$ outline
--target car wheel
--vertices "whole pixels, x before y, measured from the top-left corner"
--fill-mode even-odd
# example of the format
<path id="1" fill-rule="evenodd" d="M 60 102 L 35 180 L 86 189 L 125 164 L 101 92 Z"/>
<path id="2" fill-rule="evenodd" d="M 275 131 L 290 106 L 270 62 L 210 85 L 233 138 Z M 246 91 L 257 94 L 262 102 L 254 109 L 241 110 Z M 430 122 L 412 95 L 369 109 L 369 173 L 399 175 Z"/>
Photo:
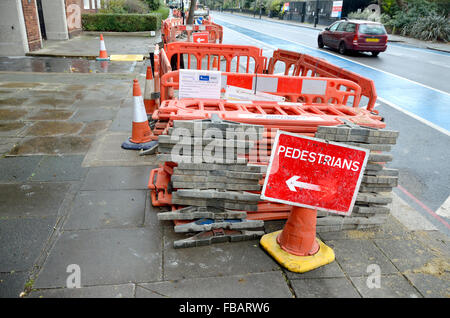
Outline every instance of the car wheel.
<path id="1" fill-rule="evenodd" d="M 324 46 L 323 40 L 321 36 L 319 36 L 318 39 L 318 46 L 319 48 L 323 48 Z"/>
<path id="2" fill-rule="evenodd" d="M 378 56 L 380 52 L 376 51 L 375 52 L 371 52 L 372 56 L 376 57 L 377 56 Z"/>
<path id="3" fill-rule="evenodd" d="M 339 45 L 338 50 L 340 54 L 345 54 L 346 50 L 345 43 L 343 42 L 342 41 Z"/>

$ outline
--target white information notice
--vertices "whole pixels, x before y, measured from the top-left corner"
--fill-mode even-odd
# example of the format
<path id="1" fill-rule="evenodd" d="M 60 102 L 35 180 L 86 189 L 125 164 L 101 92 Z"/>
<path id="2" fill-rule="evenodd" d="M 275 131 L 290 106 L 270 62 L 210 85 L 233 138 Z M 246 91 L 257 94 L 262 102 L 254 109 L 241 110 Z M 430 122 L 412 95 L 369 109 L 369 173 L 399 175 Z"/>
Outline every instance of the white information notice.
<path id="1" fill-rule="evenodd" d="M 221 72 L 219 71 L 198 70 L 182 69 L 179 72 L 179 98 L 191 98 L 214 99 L 220 99 L 221 95 Z"/>

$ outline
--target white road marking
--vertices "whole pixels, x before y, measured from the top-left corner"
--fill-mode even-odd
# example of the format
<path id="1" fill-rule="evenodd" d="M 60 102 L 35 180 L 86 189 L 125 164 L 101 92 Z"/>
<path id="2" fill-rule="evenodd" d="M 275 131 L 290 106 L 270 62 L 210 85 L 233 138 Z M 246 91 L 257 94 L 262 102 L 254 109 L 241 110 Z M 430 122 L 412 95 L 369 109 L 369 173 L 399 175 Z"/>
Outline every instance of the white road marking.
<path id="1" fill-rule="evenodd" d="M 436 212 L 437 215 L 450 219 L 450 195 L 447 199 Z"/>

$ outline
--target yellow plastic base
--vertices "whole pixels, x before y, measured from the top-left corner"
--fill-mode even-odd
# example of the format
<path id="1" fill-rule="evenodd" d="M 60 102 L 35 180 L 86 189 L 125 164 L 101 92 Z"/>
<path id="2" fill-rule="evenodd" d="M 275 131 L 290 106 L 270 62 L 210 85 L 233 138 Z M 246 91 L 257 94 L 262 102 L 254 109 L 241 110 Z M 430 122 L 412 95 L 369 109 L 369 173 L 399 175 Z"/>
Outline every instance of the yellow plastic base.
<path id="1" fill-rule="evenodd" d="M 276 231 L 263 236 L 260 241 L 261 246 L 282 266 L 292 272 L 302 273 L 310 271 L 319 267 L 330 263 L 335 260 L 335 255 L 333 250 L 318 239 L 316 239 L 319 244 L 319 250 L 316 254 L 309 256 L 299 256 L 290 254 L 282 249 L 277 242 L 276 239 L 278 235 L 282 231 Z"/>
<path id="2" fill-rule="evenodd" d="M 110 58 L 111 61 L 143 61 L 144 57 L 144 55 L 111 55 Z"/>

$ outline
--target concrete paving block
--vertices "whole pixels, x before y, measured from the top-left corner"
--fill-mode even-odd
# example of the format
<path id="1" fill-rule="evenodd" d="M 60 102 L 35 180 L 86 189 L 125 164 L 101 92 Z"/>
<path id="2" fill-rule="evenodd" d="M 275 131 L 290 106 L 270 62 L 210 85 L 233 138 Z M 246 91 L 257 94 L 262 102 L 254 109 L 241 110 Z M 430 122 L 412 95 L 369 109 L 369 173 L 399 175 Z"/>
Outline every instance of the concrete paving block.
<path id="1" fill-rule="evenodd" d="M 20 143 L 16 144 L 8 154 L 15 156 L 22 155 L 35 155 L 46 154 L 53 155 L 76 154 L 85 154 L 89 149 L 93 140 L 93 136 L 44 136 L 40 137 L 23 138 Z"/>
<path id="2" fill-rule="evenodd" d="M 198 278 L 212 276 L 222 276 L 239 275 L 251 273 L 267 272 L 274 270 L 279 270 L 279 266 L 259 247 L 259 240 L 219 243 L 211 245 L 192 248 L 174 249 L 173 244 L 174 241 L 186 238 L 192 236 L 187 234 L 176 233 L 170 228 L 164 228 L 164 280 L 172 280 L 190 278 Z"/>
<path id="3" fill-rule="evenodd" d="M 23 182 L 27 180 L 31 176 L 33 172 L 36 168 L 41 160 L 42 160 L 43 156 L 28 156 L 24 157 L 8 157 L 0 158 L 0 182 Z"/>
<path id="4" fill-rule="evenodd" d="M 86 155 L 82 165 L 84 167 L 95 167 L 118 166 L 147 166 L 155 164 L 154 156 L 150 155 L 140 156 L 139 151 L 131 150 L 126 150 L 121 147 L 122 143 L 130 137 L 131 132 L 106 132 L 96 138 Z"/>
<path id="5" fill-rule="evenodd" d="M 30 179 L 33 181 L 58 182 L 63 181 L 75 181 L 82 180 L 85 176 L 87 172 L 86 168 L 81 167 L 81 164 L 85 156 L 73 155 L 68 155 L 66 156 L 46 156 L 41 160 L 33 174 Z"/>
<path id="6" fill-rule="evenodd" d="M 233 275 L 222 277 L 204 277 L 189 279 L 184 279 L 151 283 L 141 283 L 136 285 L 136 298 L 185 298 L 187 294 L 191 298 L 287 298 L 291 298 L 292 295 L 280 271 L 272 271 L 274 272 L 252 273 L 237 275 Z"/>
<path id="7" fill-rule="evenodd" d="M 407 278 L 420 293 L 426 298 L 449 298 L 450 292 L 450 276 L 448 272 L 439 275 L 435 273 L 414 273 L 408 272 L 404 274 Z"/>
<path id="8" fill-rule="evenodd" d="M 25 272 L 0 273 L 0 298 L 18 298 L 20 294 L 23 290 L 24 286 L 28 279 L 28 272 L 24 271 Z"/>
<path id="9" fill-rule="evenodd" d="M 413 286 L 402 275 L 398 274 L 392 275 L 382 275 L 379 280 L 380 286 L 374 285 L 374 279 L 368 276 L 360 277 L 350 277 L 350 279 L 361 295 L 365 298 L 421 298 L 421 296 Z"/>
<path id="10" fill-rule="evenodd" d="M 32 288 L 38 289 L 45 288 L 66 287 L 66 281 L 69 274 L 66 272 L 68 264 L 76 264 L 80 267 L 81 277 L 81 286 L 123 284 L 131 282 L 156 281 L 161 280 L 161 246 L 159 233 L 155 233 L 151 228 L 107 229 L 63 232 L 50 253 Z"/>
<path id="11" fill-rule="evenodd" d="M 95 229 L 102 228 L 127 227 L 133 227 L 142 226 L 144 221 L 145 204 L 146 190 L 122 190 L 120 191 L 80 191 L 76 197 L 71 211 L 64 226 L 65 230 Z"/>
<path id="12" fill-rule="evenodd" d="M 325 278 L 303 279 L 296 279 L 291 281 L 292 287 L 295 293 L 298 298 L 359 298 L 361 297 L 357 291 L 352 285 L 348 279 L 343 277 L 341 278 Z"/>
<path id="13" fill-rule="evenodd" d="M 50 216 L 48 217 L 19 218 L 11 219 L 2 219 L 0 223 L 0 272 L 4 273 L 14 271 L 30 271 L 35 261 L 39 255 L 43 247 L 53 230 L 56 220 L 56 216 Z"/>
<path id="14" fill-rule="evenodd" d="M 90 286 L 89 287 L 73 288 L 42 289 L 33 291 L 26 298 L 133 298 L 134 296 L 135 285 L 130 283 L 131 284 L 112 285 Z"/>
<path id="15" fill-rule="evenodd" d="M 77 122 L 90 122 L 98 120 L 114 120 L 115 116 L 118 111 L 118 107 L 93 107 L 91 108 L 81 108 L 77 110 L 75 114 L 71 117 L 70 121 Z"/>
<path id="16" fill-rule="evenodd" d="M 57 215 L 60 206 L 70 186 L 68 183 L 49 183 L 33 182 L 35 183 L 15 184 L 0 184 L 0 202 L 2 202 L 2 207 L 0 210 L 0 218 L 28 217 L 35 216 L 43 217 L 44 216 Z"/>
<path id="17" fill-rule="evenodd" d="M 429 263 L 433 262 L 436 257 L 433 254 L 431 250 L 414 240 L 402 239 L 401 240 L 389 239 L 384 240 L 380 239 L 376 239 L 374 242 L 400 271 L 403 272 L 415 270 L 419 270 Z"/>
<path id="18" fill-rule="evenodd" d="M 371 240 L 352 240 L 348 239 L 344 240 L 328 241 L 327 243 L 332 247 L 335 253 L 337 261 L 345 272 L 350 276 L 364 276 L 367 272 L 368 265 L 377 264 L 381 269 L 381 274 L 397 274 L 398 271 L 388 258 L 377 248 Z"/>
<path id="19" fill-rule="evenodd" d="M 116 190 L 139 189 L 147 189 L 150 172 L 156 166 L 137 166 L 133 167 L 98 167 L 90 168 L 83 184 L 81 190 Z"/>

